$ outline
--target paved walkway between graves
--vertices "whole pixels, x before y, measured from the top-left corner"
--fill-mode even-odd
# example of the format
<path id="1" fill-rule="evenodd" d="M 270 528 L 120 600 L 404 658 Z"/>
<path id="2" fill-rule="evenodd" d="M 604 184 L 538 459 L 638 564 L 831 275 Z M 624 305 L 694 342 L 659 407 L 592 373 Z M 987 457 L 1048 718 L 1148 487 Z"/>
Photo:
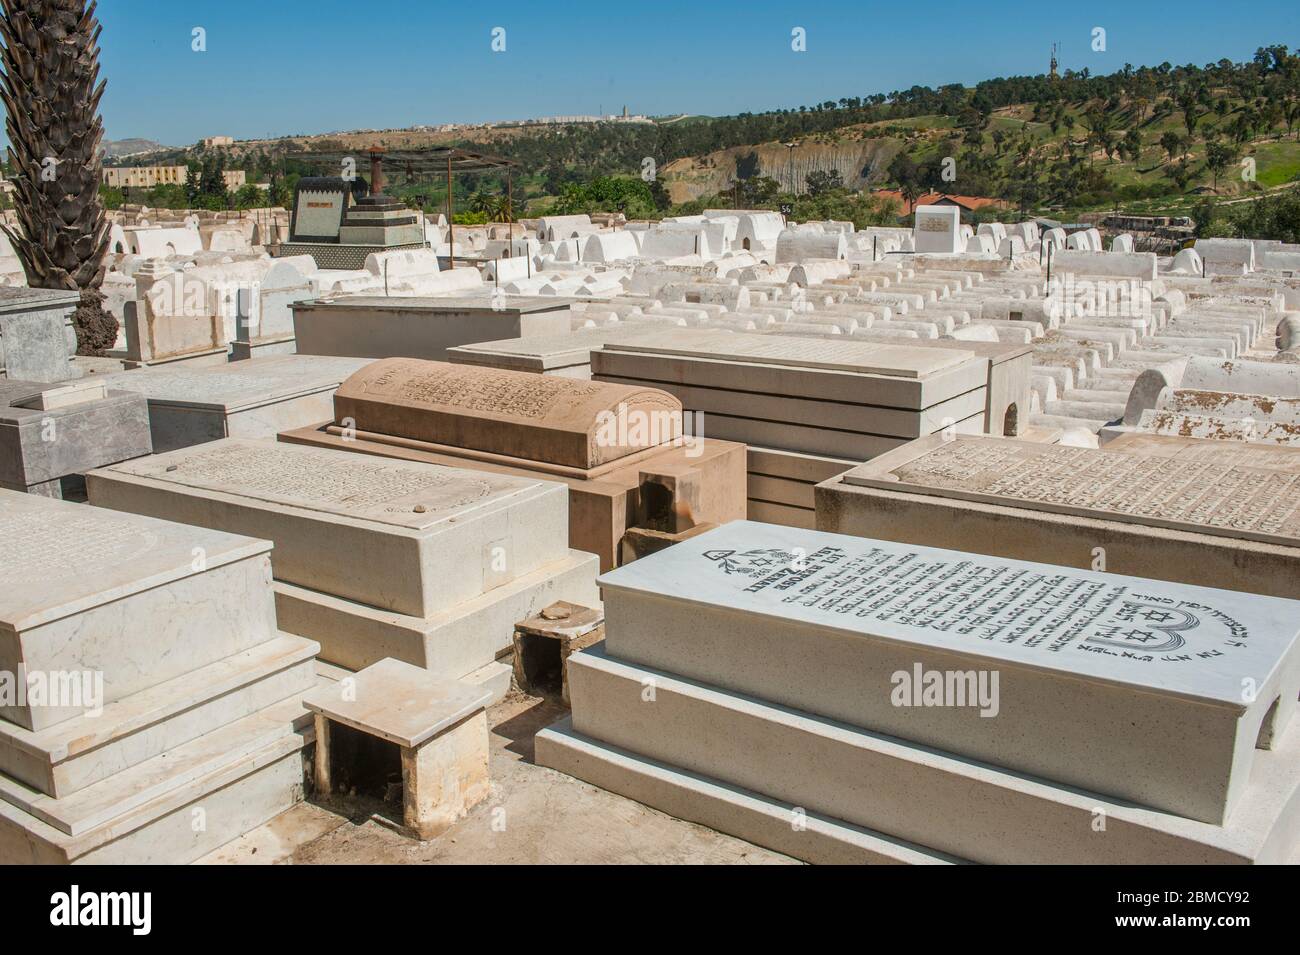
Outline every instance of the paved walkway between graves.
<path id="1" fill-rule="evenodd" d="M 794 859 L 667 815 L 533 763 L 533 734 L 566 714 L 556 701 L 514 693 L 489 710 L 493 793 L 442 837 L 423 843 L 406 838 L 356 809 L 355 821 L 309 801 L 204 858 L 205 863 L 272 864 L 794 864 Z"/>

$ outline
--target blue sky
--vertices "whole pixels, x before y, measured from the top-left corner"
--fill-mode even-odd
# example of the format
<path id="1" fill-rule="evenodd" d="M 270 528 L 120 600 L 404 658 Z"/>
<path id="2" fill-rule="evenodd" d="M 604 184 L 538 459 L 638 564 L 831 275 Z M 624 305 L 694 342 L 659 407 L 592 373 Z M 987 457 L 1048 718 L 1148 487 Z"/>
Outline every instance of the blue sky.
<path id="1" fill-rule="evenodd" d="M 999 3 L 995 0 L 932 0 L 926 3 L 862 1 L 836 4 L 755 2 L 699 3 L 573 0 L 483 3 L 422 0 L 100 0 L 102 70 L 109 83 L 102 107 L 108 138 L 142 137 L 180 146 L 217 133 L 246 138 L 367 127 L 386 127 L 603 112 L 723 114 L 793 106 L 903 88 L 1045 71 L 1051 42 L 1060 41 L 1062 67 L 1105 72 L 1132 65 L 1248 59 L 1259 46 L 1277 43 L 1300 47 L 1300 2 L 1256 0 L 1247 7 L 1215 0 Z M 791 51 L 791 29 L 806 29 L 807 52 Z M 1106 28 L 1107 52 L 1092 52 L 1092 29 Z M 492 28 L 505 28 L 506 52 L 491 52 Z M 207 52 L 192 51 L 193 28 L 205 29 Z"/>

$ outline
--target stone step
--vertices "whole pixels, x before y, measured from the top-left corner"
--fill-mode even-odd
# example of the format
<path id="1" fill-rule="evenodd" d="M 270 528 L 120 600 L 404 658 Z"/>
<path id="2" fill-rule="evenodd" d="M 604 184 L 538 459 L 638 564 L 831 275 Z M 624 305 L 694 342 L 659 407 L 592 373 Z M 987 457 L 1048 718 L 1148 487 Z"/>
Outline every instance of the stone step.
<path id="1" fill-rule="evenodd" d="M 1034 427 L 1067 430 L 1077 428 L 1082 428 L 1096 433 L 1106 426 L 1106 421 L 1090 419 L 1084 419 L 1068 416 L 1049 414 L 1036 413 L 1029 416 L 1030 424 Z"/>
<path id="2" fill-rule="evenodd" d="M 279 738 L 199 778 L 151 800 L 77 836 L 72 836 L 0 799 L 0 864 L 187 864 L 266 823 L 302 801 L 304 790 L 302 748 L 314 738 L 310 722 L 301 730 Z"/>
<path id="3" fill-rule="evenodd" d="M 793 806 L 652 760 L 576 733 L 567 717 L 535 734 L 534 743 L 537 763 L 684 820 L 693 822 L 810 863 L 855 865 L 868 864 L 954 864 L 960 861 L 810 812 L 797 817 Z M 798 817 L 801 826 L 791 824 Z"/>
<path id="4" fill-rule="evenodd" d="M 1074 402 L 1124 406 L 1127 401 L 1129 390 L 1113 390 L 1102 386 L 1114 384 L 1101 379 L 1094 379 L 1083 383 L 1079 388 L 1066 390 L 1061 396 L 1059 400 Z"/>
<path id="5" fill-rule="evenodd" d="M 298 698 L 288 698 L 110 776 L 99 782 L 57 800 L 6 776 L 0 776 L 0 800 L 68 836 L 82 836 L 100 827 L 112 827 L 120 817 L 140 808 L 167 806 L 177 792 L 226 768 L 238 764 L 280 740 L 298 741 L 297 731 L 309 719 Z"/>
<path id="6" fill-rule="evenodd" d="M 36 733 L 0 720 L 0 771 L 48 795 L 59 799 L 209 732 L 311 688 L 314 682 L 314 659 L 319 647 L 314 641 L 284 633 L 278 638 L 105 706 L 99 715 L 83 715 Z"/>
<path id="7" fill-rule="evenodd" d="M 1111 387 L 1115 387 L 1114 382 L 1122 381 L 1129 382 L 1135 381 L 1144 369 L 1134 367 L 1116 366 L 1098 369 L 1092 373 L 1092 381 L 1103 380 L 1112 380 Z M 1086 383 L 1083 387 L 1087 387 Z"/>
<path id="8" fill-rule="evenodd" d="M 1292 727 L 1278 750 L 1259 755 L 1245 796 L 1225 827 L 1195 821 L 996 767 L 621 661 L 595 646 L 569 657 L 573 728 L 583 736 L 689 773 L 706 773 L 719 783 L 761 793 L 776 802 L 974 862 L 1000 864 L 1210 864 L 1283 862 L 1291 844 L 1290 834 L 1300 822 L 1300 730 Z M 1105 830 L 1096 830 L 1097 818 L 1105 818 Z"/>
<path id="9" fill-rule="evenodd" d="M 1045 403 L 1043 412 L 1048 415 L 1064 417 L 1074 417 L 1087 420 L 1100 420 L 1104 422 L 1122 418 L 1125 411 L 1127 395 L 1111 401 L 1077 400 L 1058 400 Z"/>
<path id="10" fill-rule="evenodd" d="M 513 625 L 561 598 L 585 606 L 599 606 L 599 593 L 595 585 L 598 557 L 571 549 L 565 558 L 427 617 L 401 615 L 279 581 L 274 582 L 278 619 L 283 629 L 319 642 L 321 659 L 356 671 L 389 656 L 457 679 L 489 664 L 512 645 Z"/>

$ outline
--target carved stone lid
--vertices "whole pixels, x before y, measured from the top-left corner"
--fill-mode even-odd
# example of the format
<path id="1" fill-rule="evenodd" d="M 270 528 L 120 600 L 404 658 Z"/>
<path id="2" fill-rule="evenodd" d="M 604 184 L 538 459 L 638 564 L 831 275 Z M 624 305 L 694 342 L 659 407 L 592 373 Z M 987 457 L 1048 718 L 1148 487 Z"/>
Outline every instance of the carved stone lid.
<path id="1" fill-rule="evenodd" d="M 373 362 L 344 381 L 334 398 L 336 424 L 345 428 L 556 465 L 590 469 L 644 449 L 670 442 L 681 434 L 681 401 L 658 389 L 553 377 L 530 373 L 404 358 L 391 358 Z"/>

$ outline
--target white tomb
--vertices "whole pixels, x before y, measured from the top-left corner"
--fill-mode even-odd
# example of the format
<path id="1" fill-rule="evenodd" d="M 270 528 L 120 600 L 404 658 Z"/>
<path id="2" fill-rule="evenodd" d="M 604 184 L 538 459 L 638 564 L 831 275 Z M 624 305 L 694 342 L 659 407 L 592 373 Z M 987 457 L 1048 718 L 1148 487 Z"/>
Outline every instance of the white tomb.
<path id="1" fill-rule="evenodd" d="M 915 210 L 914 250 L 918 253 L 940 253 L 953 254 L 963 251 L 960 227 L 960 209 L 955 206 L 935 206 L 920 206 Z"/>

